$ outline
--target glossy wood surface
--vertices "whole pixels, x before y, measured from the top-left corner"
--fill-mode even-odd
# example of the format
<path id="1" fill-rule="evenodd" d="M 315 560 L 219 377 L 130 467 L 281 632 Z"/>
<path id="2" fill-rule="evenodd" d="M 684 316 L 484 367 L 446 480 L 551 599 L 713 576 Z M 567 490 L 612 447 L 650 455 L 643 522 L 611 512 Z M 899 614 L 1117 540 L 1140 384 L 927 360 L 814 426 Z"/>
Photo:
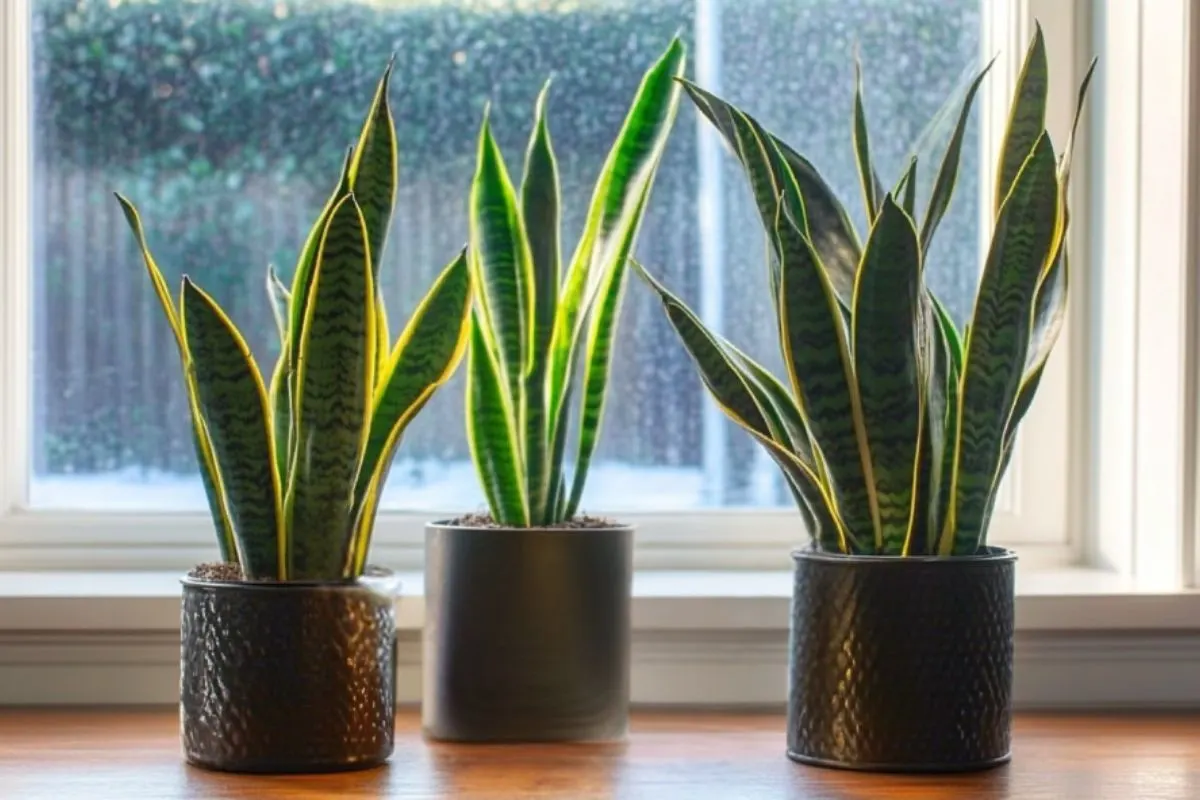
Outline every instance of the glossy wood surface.
<path id="1" fill-rule="evenodd" d="M 252 777 L 213 773 L 187 766 L 180 759 L 175 711 L 92 711 L 0 710 L 0 799 L 159 800 L 246 798 L 459 798 L 463 800 L 535 798 L 671 800 L 804 798 L 865 800 L 967 798 L 1020 798 L 1026 800 L 1179 800 L 1200 798 L 1200 716 L 1081 716 L 1023 715 L 1018 719 L 1013 763 L 990 772 L 968 776 L 908 777 L 857 774 L 792 764 L 783 754 L 783 720 L 779 714 L 637 713 L 627 743 L 599 746 L 467 746 L 426 743 L 420 735 L 418 715 L 408 709 L 399 716 L 397 748 L 390 765 L 373 771 L 320 776 Z"/>

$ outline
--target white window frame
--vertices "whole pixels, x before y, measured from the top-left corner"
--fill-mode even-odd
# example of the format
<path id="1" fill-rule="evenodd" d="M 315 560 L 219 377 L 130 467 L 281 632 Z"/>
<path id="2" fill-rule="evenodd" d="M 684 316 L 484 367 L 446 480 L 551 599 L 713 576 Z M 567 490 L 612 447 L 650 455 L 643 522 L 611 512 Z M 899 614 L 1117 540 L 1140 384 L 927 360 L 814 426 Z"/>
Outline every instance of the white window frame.
<path id="1" fill-rule="evenodd" d="M 1195 499 L 1200 490 L 1196 273 L 1200 172 L 1200 19 L 1187 0 L 992 0 L 985 28 L 985 54 L 1002 53 L 991 78 L 997 87 L 984 109 L 985 137 L 1002 130 L 1003 80 L 1010 85 L 1034 19 L 1040 19 L 1052 54 L 1054 144 L 1062 146 L 1074 89 L 1094 47 L 1102 57 L 1072 180 L 1074 264 L 1070 320 L 1029 419 L 996 540 L 1014 542 L 1020 558 L 1017 580 L 1016 700 L 1018 707 L 1200 705 L 1200 589 L 1200 528 Z M 30 420 L 29 317 L 28 291 L 29 211 L 19 199 L 29 184 L 26 0 L 0 3 L 0 466 L 0 703 L 171 703 L 178 697 L 178 574 L 216 552 L 209 521 L 201 514 L 147 515 L 42 513 L 23 510 Z M 780 703 L 783 698 L 790 589 L 788 550 L 803 540 L 795 513 L 726 511 L 624 515 L 639 526 L 634 587 L 633 700 L 654 703 Z M 419 699 L 422 527 L 430 514 L 385 514 L 376 533 L 374 559 L 407 571 L 400 606 L 400 699 Z M 1034 451 L 1032 442 L 1064 442 L 1061 452 Z"/>
<path id="2" fill-rule="evenodd" d="M 183 569 L 216 553 L 210 522 L 204 514 L 65 513 L 27 509 L 31 360 L 29 281 L 31 219 L 23 197 L 29 197 L 29 0 L 9 0 L 1 30 L 5 60 L 2 72 L 4 155 L 0 163 L 4 208 L 0 242 L 0 325 L 0 362 L 5 380 L 0 391 L 0 569 Z M 1080 354 L 1072 347 L 1082 314 L 1075 314 L 1058 348 L 1027 422 L 993 526 L 993 542 L 1017 547 L 1025 567 L 1075 564 L 1083 551 L 1076 518 L 1079 492 L 1063 477 L 1077 473 L 1071 454 L 1076 437 L 1062 434 L 1083 388 L 1073 367 Z M 764 511 L 728 508 L 697 511 L 619 514 L 638 527 L 637 566 L 644 569 L 787 569 L 789 550 L 804 543 L 805 536 L 794 509 Z M 1074 87 L 1080 74 L 1076 43 L 1084 40 L 1076 1 L 1032 0 L 1020 3 L 991 2 L 984 26 L 984 52 L 1001 56 L 986 87 L 983 113 L 985 152 L 995 149 L 1006 120 L 1006 105 L 1035 14 L 1042 19 L 1052 59 L 1058 117 L 1051 125 L 1065 131 Z M 425 522 L 462 512 L 449 508 L 443 513 L 381 513 L 374 539 L 373 558 L 403 570 L 420 568 Z M 992 158 L 984 158 L 984 190 L 989 197 Z M 1086 230 L 1087 213 L 1076 210 L 1075 231 Z M 991 234 L 990 212 L 982 218 L 985 237 Z M 1087 242 L 1077 232 L 1076 253 Z M 702 126 L 701 135 L 712 139 L 713 133 Z"/>

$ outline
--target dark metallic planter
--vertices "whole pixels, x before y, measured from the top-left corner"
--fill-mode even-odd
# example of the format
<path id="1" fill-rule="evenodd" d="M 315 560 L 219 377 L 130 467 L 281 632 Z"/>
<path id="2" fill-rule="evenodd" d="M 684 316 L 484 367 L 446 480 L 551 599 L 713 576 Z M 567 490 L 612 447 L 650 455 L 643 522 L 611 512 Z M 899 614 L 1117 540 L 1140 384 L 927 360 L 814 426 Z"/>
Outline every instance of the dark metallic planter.
<path id="1" fill-rule="evenodd" d="M 218 770 L 267 773 L 316 772 L 367 768 L 385 762 L 393 751 L 395 694 L 395 581 L 389 573 L 375 570 L 371 577 L 343 584 L 219 582 L 185 578 L 183 582 L 181 678 L 181 729 L 185 756 L 190 763 Z"/>
<path id="2" fill-rule="evenodd" d="M 457 527 L 434 523 L 426 528 L 423 727 L 431 739 L 480 742 L 523 741 L 604 741 L 624 738 L 628 723 L 630 622 L 633 529 L 492 529 Z"/>
<path id="3" fill-rule="evenodd" d="M 802 551 L 796 553 L 790 653 L 787 735 L 788 756 L 799 762 L 861 770 L 908 772 L 966 771 L 997 766 L 1010 760 L 1015 554 L 997 547 L 982 554 L 952 558 L 843 556 Z"/>

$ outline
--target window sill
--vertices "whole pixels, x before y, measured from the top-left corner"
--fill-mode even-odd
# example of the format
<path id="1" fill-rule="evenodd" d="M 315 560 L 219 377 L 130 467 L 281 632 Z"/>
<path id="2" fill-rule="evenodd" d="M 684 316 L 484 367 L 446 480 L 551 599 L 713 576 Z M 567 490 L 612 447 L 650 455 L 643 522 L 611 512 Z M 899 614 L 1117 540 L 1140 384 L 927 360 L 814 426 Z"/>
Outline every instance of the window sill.
<path id="1" fill-rule="evenodd" d="M 180 572 L 74 571 L 52 572 L 18 571 L 0 573 L 0 631 L 178 631 Z M 1200 590 L 1161 591 L 1099 569 L 1062 568 L 1017 571 L 1017 631 L 1069 630 L 1074 631 L 1157 630 L 1200 631 Z M 633 626 L 635 630 L 786 630 L 792 577 L 784 571 L 712 571 L 639 571 L 634 578 Z M 402 588 L 397 603 L 399 628 L 419 632 L 424 615 L 423 576 L 418 572 L 398 572 Z"/>
<path id="2" fill-rule="evenodd" d="M 1064 569 L 1018 572 L 1015 700 L 1019 709 L 1200 707 L 1200 592 L 1158 592 L 1096 570 Z M 0 574 L 0 704 L 173 704 L 178 692 L 179 572 L 10 572 Z M 787 643 L 791 580 L 787 572 L 642 572 L 634 581 L 632 701 L 661 705 L 780 705 L 786 700 Z M 398 610 L 400 630 L 398 696 L 403 703 L 420 700 L 421 624 L 424 614 L 421 573 L 403 572 Z"/>

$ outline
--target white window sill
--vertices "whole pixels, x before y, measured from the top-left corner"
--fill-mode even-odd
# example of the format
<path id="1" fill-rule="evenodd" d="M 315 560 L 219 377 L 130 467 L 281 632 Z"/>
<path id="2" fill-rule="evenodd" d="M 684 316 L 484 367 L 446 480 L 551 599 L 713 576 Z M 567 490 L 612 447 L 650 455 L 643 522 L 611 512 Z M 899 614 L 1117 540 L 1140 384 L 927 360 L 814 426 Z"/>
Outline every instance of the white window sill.
<path id="1" fill-rule="evenodd" d="M 0 631 L 176 631 L 179 625 L 180 573 L 163 571 L 74 571 L 50 572 L 18 571 L 0 573 Z M 1200 590 L 1161 591 L 1104 571 L 1084 568 L 1062 568 L 1017 571 L 1017 631 L 1072 630 L 1200 630 Z M 633 626 L 635 630 L 770 630 L 787 628 L 792 585 L 792 574 L 780 571 L 639 571 L 634 578 Z M 420 630 L 424 612 L 423 577 L 419 572 L 399 572 L 401 587 L 397 603 L 398 623 L 402 630 Z"/>
<path id="2" fill-rule="evenodd" d="M 1015 701 L 1019 708 L 1200 708 L 1200 592 L 1159 592 L 1093 569 L 1046 569 L 1018 572 Z M 180 572 L 0 572 L 0 704 L 170 704 L 176 702 L 178 688 Z M 635 703 L 694 705 L 780 705 L 786 700 L 787 648 L 791 579 L 787 572 L 643 572 L 634 581 L 632 698 Z M 420 701 L 421 626 L 424 610 L 420 573 L 401 573 L 398 695 L 402 703 Z"/>

